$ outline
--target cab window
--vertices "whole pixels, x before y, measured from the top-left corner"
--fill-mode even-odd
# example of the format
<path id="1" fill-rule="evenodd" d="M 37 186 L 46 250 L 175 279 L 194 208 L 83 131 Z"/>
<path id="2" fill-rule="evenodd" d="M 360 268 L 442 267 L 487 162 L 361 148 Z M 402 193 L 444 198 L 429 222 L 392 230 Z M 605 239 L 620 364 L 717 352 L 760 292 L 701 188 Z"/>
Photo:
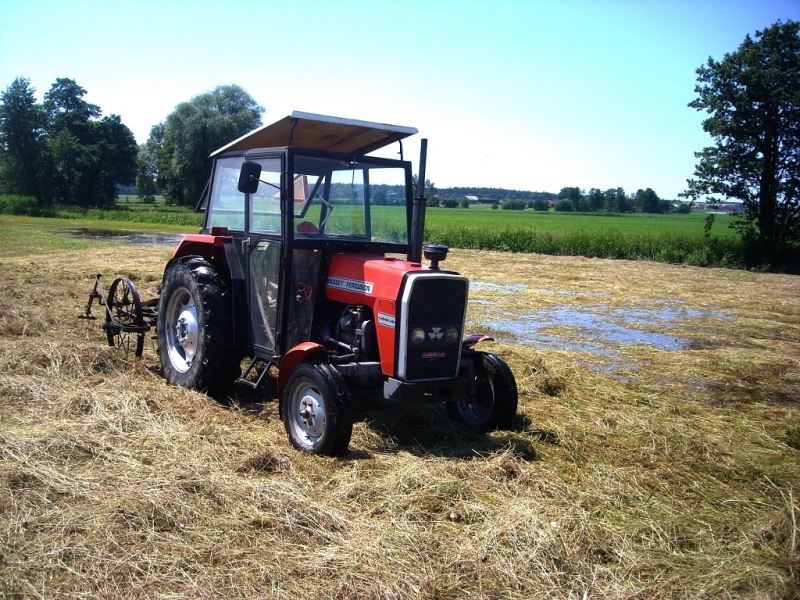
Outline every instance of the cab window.
<path id="1" fill-rule="evenodd" d="M 257 233 L 267 233 L 279 235 L 281 231 L 281 204 L 280 181 L 281 162 L 280 158 L 256 159 L 262 167 L 259 186 L 256 192 L 250 196 L 250 231 Z"/>
<path id="2" fill-rule="evenodd" d="M 230 230 L 236 230 L 243 231 L 245 227 L 245 199 L 244 194 L 240 193 L 237 188 L 240 168 L 244 160 L 243 156 L 216 160 L 213 175 L 211 196 L 209 201 L 207 227 L 226 227 Z"/>

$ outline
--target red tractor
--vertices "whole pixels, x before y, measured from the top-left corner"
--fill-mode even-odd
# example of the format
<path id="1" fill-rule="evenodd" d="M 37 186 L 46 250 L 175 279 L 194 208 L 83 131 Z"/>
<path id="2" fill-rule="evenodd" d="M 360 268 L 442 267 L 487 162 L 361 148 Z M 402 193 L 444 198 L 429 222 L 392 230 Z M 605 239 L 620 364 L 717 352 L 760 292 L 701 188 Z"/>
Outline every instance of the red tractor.
<path id="1" fill-rule="evenodd" d="M 348 391 L 350 385 L 382 387 L 384 398 L 405 403 L 445 402 L 451 416 L 477 429 L 510 428 L 517 408 L 517 388 L 512 372 L 500 356 L 472 349 L 485 335 L 463 336 L 468 296 L 468 278 L 439 267 L 449 249 L 440 245 L 422 245 L 425 205 L 422 185 L 412 198 L 412 165 L 402 159 L 402 139 L 416 133 L 417 129 L 295 112 L 289 117 L 256 130 L 214 152 L 211 177 L 198 205 L 206 212 L 202 232 L 184 237 L 166 266 L 155 318 L 160 360 L 168 383 L 218 394 L 228 390 L 237 382 L 259 388 L 270 366 L 278 366 L 278 407 L 291 443 L 301 451 L 334 456 L 348 449 L 353 422 Z M 396 141 L 400 143 L 400 160 L 372 157 L 367 154 Z M 426 140 L 422 140 L 419 181 L 425 182 Z M 242 359 L 249 358 L 249 364 L 242 374 Z"/>

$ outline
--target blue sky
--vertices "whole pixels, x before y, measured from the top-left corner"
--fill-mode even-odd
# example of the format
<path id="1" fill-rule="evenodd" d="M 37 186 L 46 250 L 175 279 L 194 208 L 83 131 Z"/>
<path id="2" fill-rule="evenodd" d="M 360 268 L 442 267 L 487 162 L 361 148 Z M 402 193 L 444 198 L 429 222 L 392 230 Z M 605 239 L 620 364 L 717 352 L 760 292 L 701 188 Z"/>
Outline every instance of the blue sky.
<path id="1" fill-rule="evenodd" d="M 636 189 L 651 187 L 663 198 L 675 198 L 695 169 L 694 153 L 712 142 L 700 127 L 703 115 L 686 106 L 694 98 L 695 70 L 711 56 L 717 59 L 739 47 L 745 36 L 781 20 L 800 20 L 800 0 L 677 0 L 383 1 L 259 1 L 238 2 L 182 1 L 100 2 L 92 1 L 0 0 L 0 89 L 5 90 L 17 76 L 29 77 L 40 101 L 57 77 L 71 77 L 87 90 L 87 100 L 100 106 L 104 114 L 119 114 L 141 144 L 154 124 L 164 120 L 177 104 L 218 85 L 235 83 L 244 87 L 265 110 L 264 123 L 275 121 L 296 110 L 418 127 L 420 134 L 403 145 L 407 157 L 417 162 L 419 137 L 429 139 L 427 177 L 438 186 L 489 186 L 556 192 L 565 186 Z"/>

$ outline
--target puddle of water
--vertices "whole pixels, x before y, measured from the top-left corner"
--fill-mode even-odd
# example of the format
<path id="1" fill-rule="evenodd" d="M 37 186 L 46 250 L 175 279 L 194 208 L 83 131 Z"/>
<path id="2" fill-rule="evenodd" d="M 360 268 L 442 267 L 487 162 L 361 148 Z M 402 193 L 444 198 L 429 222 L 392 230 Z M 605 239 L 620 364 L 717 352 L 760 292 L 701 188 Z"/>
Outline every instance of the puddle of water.
<path id="1" fill-rule="evenodd" d="M 504 284 L 491 282 L 479 281 L 470 281 L 470 292 L 487 292 L 501 294 L 512 294 L 527 291 L 558 295 L 581 296 L 606 297 L 610 295 L 604 292 L 580 291 L 558 289 L 536 288 L 529 288 L 527 285 L 518 283 L 508 283 Z M 474 300 L 470 299 L 470 302 L 488 302 L 484 300 Z"/>
<path id="2" fill-rule="evenodd" d="M 545 350 L 566 350 L 590 353 L 601 357 L 605 365 L 595 367 L 604 370 L 637 370 L 624 353 L 641 345 L 667 351 L 678 351 L 707 347 L 711 342 L 701 334 L 713 334 L 716 330 L 703 321 L 708 318 L 725 319 L 732 315 L 712 308 L 688 308 L 683 301 L 666 299 L 650 299 L 632 300 L 627 307 L 613 308 L 606 304 L 594 304 L 587 306 L 555 306 L 524 314 L 503 310 L 496 300 L 471 299 L 471 304 L 487 307 L 485 315 L 479 324 L 490 330 L 495 339 L 529 345 Z M 601 298 L 612 296 L 605 292 L 577 291 L 561 289 L 531 288 L 523 284 L 504 284 L 481 281 L 470 282 L 470 292 L 486 292 L 507 295 L 528 291 L 553 295 Z M 665 330 L 681 329 L 687 335 L 676 335 Z"/>
<path id="3" fill-rule="evenodd" d="M 481 291 L 502 294 L 511 294 L 525 291 L 528 287 L 524 284 L 516 284 L 512 283 L 508 284 L 500 284 L 491 282 L 475 281 L 470 281 L 469 287 L 471 292 L 479 292 Z M 470 300 L 471 302 L 475 302 L 474 300 Z"/>
<path id="4" fill-rule="evenodd" d="M 158 246 L 173 246 L 178 244 L 183 238 L 183 234 L 151 233 L 146 233 L 134 231 L 84 228 L 78 229 L 67 229 L 54 231 L 57 234 L 79 239 L 91 239 L 103 241 L 117 241 L 128 244 L 135 245 Z"/>
<path id="5" fill-rule="evenodd" d="M 643 301 L 631 307 L 610 309 L 605 303 L 589 306 L 557 306 L 526 314 L 518 314 L 505 311 L 490 311 L 482 322 L 495 332 L 495 339 L 530 345 L 545 350 L 567 350 L 591 353 L 610 361 L 612 369 L 636 369 L 625 356 L 625 352 L 637 346 L 646 346 L 667 351 L 678 351 L 699 348 L 704 342 L 688 335 L 674 335 L 663 330 L 682 327 L 687 333 L 712 333 L 716 330 L 702 321 L 708 318 L 731 318 L 730 314 L 711 309 L 703 310 L 685 308 L 679 302 L 659 301 Z M 646 307 L 649 302 L 653 308 Z"/>
<path id="6" fill-rule="evenodd" d="M 532 291 L 543 293 L 554 294 L 558 295 L 579 296 L 602 297 L 608 297 L 610 294 L 603 292 L 579 291 L 569 290 L 538 288 L 532 288 Z"/>
<path id="7" fill-rule="evenodd" d="M 161 246 L 177 246 L 183 238 L 183 235 L 167 234 L 160 233 L 156 234 L 133 233 L 126 237 L 125 242 L 134 245 Z"/>
<path id="8" fill-rule="evenodd" d="M 591 307 L 566 306 L 549 308 L 525 315 L 504 313 L 511 318 L 489 318 L 486 323 L 494 329 L 509 332 L 522 343 L 550 346 L 555 340 L 562 349 L 566 343 L 569 349 L 592 351 L 607 348 L 608 342 L 619 345 L 645 345 L 669 351 L 684 350 L 689 346 L 690 338 L 640 328 L 660 328 L 674 326 L 680 322 L 708 317 L 726 317 L 724 313 L 661 307 L 651 310 L 640 308 L 610 310 L 604 304 Z M 550 327 L 569 327 L 570 331 L 564 337 L 540 333 L 541 329 Z"/>

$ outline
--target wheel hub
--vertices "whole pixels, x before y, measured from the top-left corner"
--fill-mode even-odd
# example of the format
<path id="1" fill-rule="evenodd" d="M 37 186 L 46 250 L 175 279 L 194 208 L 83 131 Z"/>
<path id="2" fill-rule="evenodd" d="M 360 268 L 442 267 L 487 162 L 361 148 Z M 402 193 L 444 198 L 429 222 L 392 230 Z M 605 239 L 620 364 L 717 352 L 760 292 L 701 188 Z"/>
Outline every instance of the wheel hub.
<path id="1" fill-rule="evenodd" d="M 185 307 L 179 316 L 175 327 L 176 331 L 176 342 L 183 350 L 187 365 L 190 365 L 196 353 L 198 344 L 198 327 L 196 313 L 193 305 Z"/>
<path id="2" fill-rule="evenodd" d="M 300 418 L 300 425 L 303 430 L 308 436 L 316 438 L 322 435 L 325 423 L 324 414 L 324 408 L 318 395 L 312 392 L 308 392 L 302 398 L 299 403 L 298 409 L 298 414 Z"/>
<path id="3" fill-rule="evenodd" d="M 176 294 L 170 302 L 170 307 L 167 315 L 168 319 L 172 314 L 170 332 L 167 337 L 168 352 L 172 365 L 177 371 L 184 373 L 188 371 L 192 365 L 199 347 L 199 327 L 196 308 L 187 290 L 182 293 Z"/>

